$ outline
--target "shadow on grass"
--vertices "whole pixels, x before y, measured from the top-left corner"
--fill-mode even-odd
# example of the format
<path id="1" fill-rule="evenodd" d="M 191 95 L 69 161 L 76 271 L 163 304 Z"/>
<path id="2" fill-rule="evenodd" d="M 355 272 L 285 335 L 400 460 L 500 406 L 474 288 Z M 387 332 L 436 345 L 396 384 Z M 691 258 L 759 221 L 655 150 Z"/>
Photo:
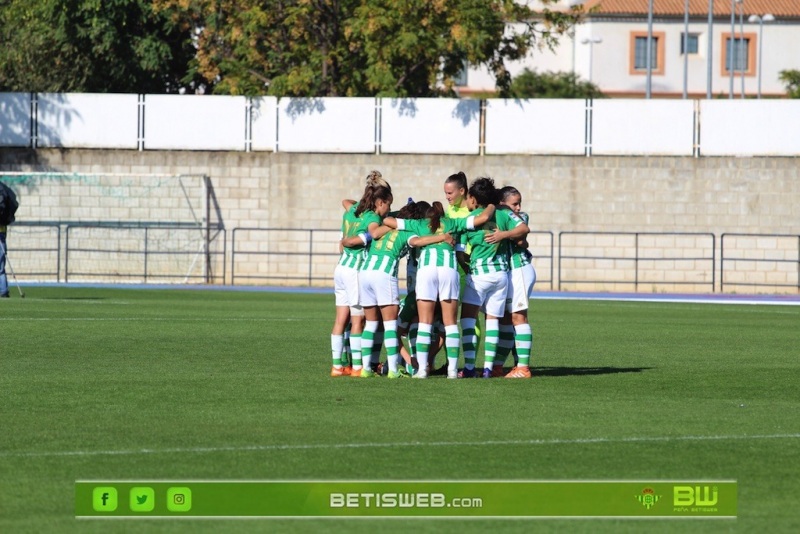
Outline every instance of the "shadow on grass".
<path id="1" fill-rule="evenodd" d="M 604 367 L 536 367 L 531 369 L 533 376 L 548 376 L 552 377 L 573 376 L 601 375 L 608 374 L 633 373 L 639 373 L 654 368 L 650 367 L 610 367 L 606 366 Z"/>

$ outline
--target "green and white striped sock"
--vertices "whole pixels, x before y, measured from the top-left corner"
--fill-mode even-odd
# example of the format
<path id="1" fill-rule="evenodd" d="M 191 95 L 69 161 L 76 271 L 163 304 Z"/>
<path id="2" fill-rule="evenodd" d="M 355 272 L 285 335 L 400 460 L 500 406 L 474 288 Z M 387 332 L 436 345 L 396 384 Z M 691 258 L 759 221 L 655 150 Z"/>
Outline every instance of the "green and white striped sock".
<path id="1" fill-rule="evenodd" d="M 343 346 L 343 335 L 337 335 L 331 334 L 331 343 L 332 359 L 333 367 L 337 369 L 342 368 L 342 355 L 344 347 Z"/>
<path id="2" fill-rule="evenodd" d="M 499 338 L 499 319 L 487 319 L 485 324 L 486 324 L 485 344 L 484 353 L 484 369 L 492 369 L 494 360 L 496 355 L 496 351 Z"/>
<path id="3" fill-rule="evenodd" d="M 475 368 L 477 337 L 475 328 L 476 320 L 472 318 L 461 318 L 462 346 L 464 352 L 465 368 L 471 370 Z"/>
<path id="4" fill-rule="evenodd" d="M 384 329 L 384 343 L 387 353 L 387 362 L 389 366 L 389 371 L 395 373 L 398 371 L 398 365 L 399 351 L 397 331 L 397 321 L 395 320 L 383 321 Z"/>
<path id="5" fill-rule="evenodd" d="M 448 371 L 452 373 L 456 371 L 460 350 L 460 345 L 461 341 L 458 326 L 456 325 L 452 325 L 448 326 L 445 326 L 445 344 L 448 366 Z"/>
<path id="6" fill-rule="evenodd" d="M 423 371 L 427 369 L 431 339 L 432 326 L 431 324 L 419 323 L 418 328 L 416 348 L 416 353 L 419 369 Z"/>
<path id="7" fill-rule="evenodd" d="M 533 336 L 530 324 L 515 325 L 516 341 L 516 346 L 519 357 L 518 365 L 522 367 L 529 367 L 532 349 Z"/>

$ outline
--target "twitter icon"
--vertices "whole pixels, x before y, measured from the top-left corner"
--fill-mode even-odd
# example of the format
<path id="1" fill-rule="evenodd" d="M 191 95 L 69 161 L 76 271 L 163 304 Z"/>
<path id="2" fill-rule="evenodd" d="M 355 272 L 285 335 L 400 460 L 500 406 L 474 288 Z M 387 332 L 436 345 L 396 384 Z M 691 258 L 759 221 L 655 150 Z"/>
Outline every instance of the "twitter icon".
<path id="1" fill-rule="evenodd" d="M 131 511 L 136 512 L 150 512 L 154 510 L 155 496 L 153 488 L 147 487 L 133 487 L 130 491 L 130 502 L 129 502 Z"/>

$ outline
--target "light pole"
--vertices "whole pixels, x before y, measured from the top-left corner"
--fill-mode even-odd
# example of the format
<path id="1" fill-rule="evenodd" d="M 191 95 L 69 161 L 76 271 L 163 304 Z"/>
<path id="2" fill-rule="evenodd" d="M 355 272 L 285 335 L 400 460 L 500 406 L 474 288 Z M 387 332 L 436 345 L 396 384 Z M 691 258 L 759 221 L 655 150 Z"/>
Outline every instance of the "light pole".
<path id="1" fill-rule="evenodd" d="M 687 100 L 688 92 L 688 47 L 689 15 L 689 0 L 685 0 L 684 5 L 684 32 L 682 46 L 684 54 L 683 61 L 683 89 L 682 98 Z"/>
<path id="2" fill-rule="evenodd" d="M 762 58 L 763 42 L 763 23 L 775 22 L 775 17 L 771 14 L 766 14 L 762 16 L 756 15 L 751 15 L 748 20 L 749 23 L 759 23 L 758 56 L 758 99 L 760 99 L 762 94 L 761 87 Z"/>
<path id="3" fill-rule="evenodd" d="M 713 52 L 713 0 L 708 0 L 708 23 L 707 64 L 707 85 L 706 98 L 710 100 L 712 96 L 713 74 L 712 64 Z"/>
<path id="4" fill-rule="evenodd" d="M 731 28 L 730 32 L 728 56 L 729 68 L 729 99 L 733 99 L 734 95 L 734 81 L 736 62 L 735 29 L 735 24 L 736 0 L 731 0 Z"/>
<path id="5" fill-rule="evenodd" d="M 648 9 L 648 25 L 646 51 L 647 56 L 646 63 L 647 70 L 646 81 L 646 98 L 650 100 L 652 92 L 652 73 L 653 67 L 652 63 L 653 29 L 653 6 L 654 0 L 649 0 Z"/>
<path id="6" fill-rule="evenodd" d="M 745 47 L 743 15 L 744 13 L 744 0 L 736 0 L 737 4 L 740 4 L 741 9 L 739 14 L 740 26 L 740 30 L 739 51 L 742 57 L 742 61 L 743 63 L 741 71 L 741 98 L 744 99 L 745 97 L 745 73 L 746 67 L 744 59 L 746 57 L 744 53 Z"/>
<path id="7" fill-rule="evenodd" d="M 590 57 L 589 58 L 589 82 L 592 83 L 593 65 L 593 49 L 594 45 L 602 43 L 602 37 L 592 37 L 590 38 L 583 38 L 581 41 L 582 44 L 588 44 L 589 46 Z"/>

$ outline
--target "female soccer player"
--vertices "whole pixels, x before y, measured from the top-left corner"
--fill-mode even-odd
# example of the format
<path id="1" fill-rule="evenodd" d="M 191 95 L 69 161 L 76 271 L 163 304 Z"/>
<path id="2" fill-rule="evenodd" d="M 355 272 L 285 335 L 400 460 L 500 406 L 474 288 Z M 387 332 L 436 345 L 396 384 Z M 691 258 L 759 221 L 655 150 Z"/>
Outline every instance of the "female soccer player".
<path id="1" fill-rule="evenodd" d="M 532 347 L 532 330 L 528 320 L 529 299 L 536 280 L 536 271 L 531 261 L 532 256 L 528 249 L 527 237 L 523 237 L 518 240 L 510 242 L 510 270 L 508 274 L 509 289 L 506 304 L 506 312 L 500 323 L 500 335 L 503 336 L 504 325 L 508 325 L 511 329 L 511 336 L 515 341 L 518 358 L 517 365 L 507 374 L 505 378 L 531 378 L 529 365 Z M 529 220 L 528 214 L 521 211 L 522 198 L 520 193 L 514 186 L 507 186 L 500 189 L 501 201 L 501 207 L 509 209 L 514 213 L 527 225 Z M 495 364 L 493 376 L 502 375 L 502 366 L 504 362 L 500 360 L 499 367 Z"/>
<path id="2" fill-rule="evenodd" d="M 494 218 L 481 229 L 467 232 L 467 242 L 473 246 L 470 256 L 470 270 L 462 302 L 461 324 L 465 366 L 462 377 L 475 377 L 475 363 L 477 338 L 474 327 L 480 310 L 484 308 L 486 316 L 485 356 L 482 377 L 490 379 L 499 336 L 499 318 L 504 315 L 507 294 L 509 262 L 508 248 L 503 241 L 507 239 L 516 240 L 527 234 L 529 230 L 526 224 L 514 214 L 505 210 L 499 210 L 494 213 Z M 498 200 L 499 195 L 491 178 L 486 177 L 475 180 L 469 188 L 467 195 L 467 205 L 476 216 Z"/>
<path id="3" fill-rule="evenodd" d="M 365 244 L 370 243 L 366 259 L 359 275 L 360 297 L 366 319 L 362 340 L 362 360 L 368 358 L 372 350 L 372 338 L 382 317 L 383 321 L 388 366 L 389 364 L 388 378 L 399 378 L 406 375 L 398 370 L 399 344 L 397 333 L 397 322 L 399 307 L 399 291 L 397 275 L 399 260 L 406 252 L 408 247 L 419 247 L 453 240 L 449 235 L 443 234 L 420 237 L 410 232 L 398 230 L 370 222 L 365 233 L 358 236 Z M 380 189 L 375 193 L 373 205 L 364 205 L 379 217 L 384 217 L 388 214 L 392 200 L 391 193 L 385 189 Z M 365 365 L 361 373 L 362 377 L 376 376 L 374 372 Z"/>
<path id="4" fill-rule="evenodd" d="M 423 247 L 419 257 L 416 286 L 418 315 L 419 319 L 416 349 L 419 370 L 415 378 L 427 378 L 428 357 L 431 342 L 432 326 L 437 300 L 441 303 L 442 319 L 445 326 L 445 346 L 448 363 L 447 378 L 457 378 L 457 364 L 459 353 L 459 336 L 457 319 L 459 290 L 459 277 L 456 268 L 456 255 L 452 247 L 446 244 L 434 244 Z M 431 236 L 447 234 L 462 234 L 487 222 L 494 213 L 494 206 L 489 207 L 476 217 L 471 216 L 465 219 L 450 219 L 444 217 L 444 208 L 440 202 L 434 202 L 424 219 L 420 221 L 386 218 L 383 224 L 411 231 L 419 236 Z"/>
<path id="5" fill-rule="evenodd" d="M 364 324 L 364 312 L 359 303 L 359 294 L 358 271 L 362 267 L 367 245 L 359 240 L 351 246 L 344 246 L 340 243 L 341 256 L 334 273 L 334 285 L 336 304 L 336 314 L 331 336 L 331 344 L 333 365 L 331 371 L 331 376 L 335 377 L 351 375 L 350 370 L 342 364 L 342 356 L 344 349 L 344 333 L 349 320 L 351 324 L 350 335 L 350 345 L 353 356 L 353 364 L 359 375 L 361 371 L 361 340 Z M 342 224 L 342 239 L 357 235 L 366 230 L 361 226 L 369 221 L 356 214 L 357 206 L 355 201 L 343 200 L 344 213 Z M 367 177 L 365 189 L 362 198 L 373 195 L 378 188 L 390 189 L 389 185 L 382 177 L 381 172 L 372 170 Z"/>

